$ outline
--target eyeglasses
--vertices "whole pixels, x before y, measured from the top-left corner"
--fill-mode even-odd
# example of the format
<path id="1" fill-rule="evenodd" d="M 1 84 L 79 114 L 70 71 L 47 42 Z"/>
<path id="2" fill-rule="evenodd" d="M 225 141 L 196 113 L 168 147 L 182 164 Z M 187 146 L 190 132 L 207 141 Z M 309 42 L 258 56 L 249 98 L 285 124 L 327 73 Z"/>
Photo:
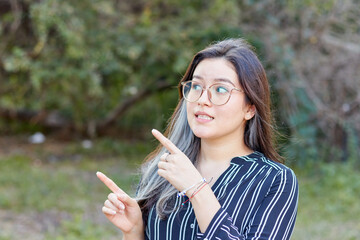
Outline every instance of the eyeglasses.
<path id="1" fill-rule="evenodd" d="M 191 81 L 186 81 L 181 83 L 183 87 L 182 88 L 182 92 L 184 97 L 186 101 L 191 102 L 195 102 L 200 99 L 205 89 L 206 90 L 207 90 L 208 97 L 211 103 L 215 105 L 222 105 L 226 104 L 229 100 L 231 95 L 232 90 L 243 92 L 243 90 L 227 85 L 229 84 L 217 83 L 213 84 L 210 86 L 206 88 L 202 85 L 202 83 L 196 81 L 190 80 Z"/>

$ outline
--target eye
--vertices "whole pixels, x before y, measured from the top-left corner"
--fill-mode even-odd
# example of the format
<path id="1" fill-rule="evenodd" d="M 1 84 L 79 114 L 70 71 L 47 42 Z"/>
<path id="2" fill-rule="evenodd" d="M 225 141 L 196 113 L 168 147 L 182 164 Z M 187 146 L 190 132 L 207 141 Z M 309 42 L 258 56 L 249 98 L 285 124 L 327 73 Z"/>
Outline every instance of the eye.
<path id="1" fill-rule="evenodd" d="M 228 87 L 219 85 L 215 87 L 216 94 L 217 93 L 228 93 L 229 92 Z"/>
<path id="2" fill-rule="evenodd" d="M 192 83 L 192 89 L 197 91 L 201 91 L 202 90 L 202 86 L 201 85 L 196 83 Z"/>

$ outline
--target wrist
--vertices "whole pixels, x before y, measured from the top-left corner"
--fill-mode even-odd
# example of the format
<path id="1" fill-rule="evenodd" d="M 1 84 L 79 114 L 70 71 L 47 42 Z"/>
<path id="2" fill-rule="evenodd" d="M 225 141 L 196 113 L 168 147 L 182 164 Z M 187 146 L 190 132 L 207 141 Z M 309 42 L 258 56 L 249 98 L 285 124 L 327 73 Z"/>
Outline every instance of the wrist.
<path id="1" fill-rule="evenodd" d="M 205 178 L 201 178 L 201 180 L 197 182 L 196 182 L 188 187 L 184 189 L 180 192 L 178 193 L 178 197 L 184 196 L 186 196 L 184 195 L 189 196 L 199 188 L 202 184 L 206 183 L 206 179 Z"/>
<path id="2" fill-rule="evenodd" d="M 194 208 L 198 206 L 203 206 L 209 204 L 212 206 L 212 210 L 215 212 L 217 212 L 221 207 L 221 206 L 214 193 L 211 188 L 207 183 L 205 186 L 203 186 L 201 190 L 198 190 L 198 192 L 194 192 L 189 198 L 189 200 L 193 206 Z"/>
<path id="3" fill-rule="evenodd" d="M 206 181 L 205 182 L 201 182 L 196 185 L 197 186 L 193 188 L 186 192 L 186 196 L 190 199 L 189 200 L 193 198 L 197 194 L 201 191 L 207 186 L 205 185 L 208 185 Z"/>
<path id="4" fill-rule="evenodd" d="M 192 198 L 201 191 L 201 190 L 207 186 L 210 190 L 212 193 L 211 186 L 210 188 L 209 183 L 214 179 L 212 178 L 208 181 L 204 178 L 202 178 L 201 181 L 196 184 L 196 185 L 194 183 L 194 186 L 196 186 L 197 187 L 192 187 L 188 192 L 186 192 L 187 197 L 188 195 L 189 201 Z"/>
<path id="5" fill-rule="evenodd" d="M 145 239 L 144 232 L 144 223 L 143 225 L 142 221 L 140 225 L 136 227 L 132 230 L 128 232 L 123 232 L 123 240 L 143 240 Z"/>
<path id="6" fill-rule="evenodd" d="M 195 189 L 188 195 L 189 199 L 192 204 L 200 204 L 206 202 L 207 202 L 211 199 L 216 199 L 217 202 L 217 200 L 210 186 L 206 183 L 203 184 L 205 185 L 201 185 L 196 191 Z"/>
<path id="7" fill-rule="evenodd" d="M 127 233 L 125 234 L 124 232 L 123 236 L 123 240 L 143 240 L 145 239 L 144 234 L 145 233 Z"/>

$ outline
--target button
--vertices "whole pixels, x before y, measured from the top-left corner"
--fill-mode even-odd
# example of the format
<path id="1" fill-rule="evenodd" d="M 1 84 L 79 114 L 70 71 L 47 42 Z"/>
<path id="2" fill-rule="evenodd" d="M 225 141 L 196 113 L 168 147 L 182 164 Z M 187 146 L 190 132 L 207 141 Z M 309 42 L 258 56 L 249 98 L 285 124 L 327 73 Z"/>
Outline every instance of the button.
<path id="1" fill-rule="evenodd" d="M 190 226 L 192 228 L 196 227 L 194 226 L 196 225 L 192 223 Z"/>

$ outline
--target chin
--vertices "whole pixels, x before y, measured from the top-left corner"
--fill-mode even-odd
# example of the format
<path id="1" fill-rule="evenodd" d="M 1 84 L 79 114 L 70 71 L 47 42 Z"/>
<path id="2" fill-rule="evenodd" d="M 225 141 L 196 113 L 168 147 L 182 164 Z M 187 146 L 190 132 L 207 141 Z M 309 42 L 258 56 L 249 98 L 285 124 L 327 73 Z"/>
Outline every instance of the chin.
<path id="1" fill-rule="evenodd" d="M 214 137 L 215 136 L 208 131 L 200 130 L 193 130 L 194 135 L 199 138 L 204 139 L 210 139 Z"/>

